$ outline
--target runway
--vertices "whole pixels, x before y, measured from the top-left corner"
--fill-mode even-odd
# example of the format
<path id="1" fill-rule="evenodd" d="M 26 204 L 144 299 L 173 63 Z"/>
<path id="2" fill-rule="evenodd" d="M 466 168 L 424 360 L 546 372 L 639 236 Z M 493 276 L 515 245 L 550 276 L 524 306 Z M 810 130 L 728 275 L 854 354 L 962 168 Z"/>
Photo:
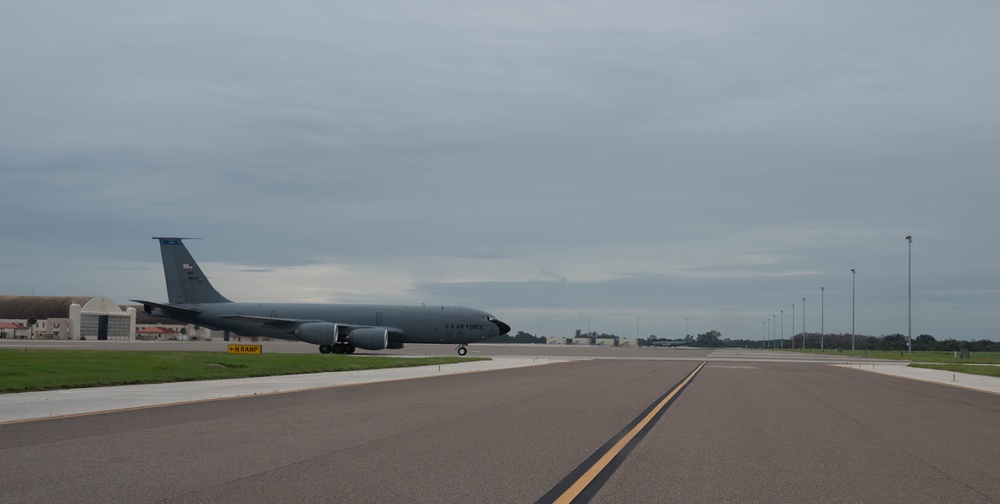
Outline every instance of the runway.
<path id="1" fill-rule="evenodd" d="M 740 357 L 739 353 L 692 350 L 670 350 L 627 357 L 613 355 L 565 363 L 379 383 L 0 425 L 0 458 L 8 462 L 0 472 L 3 502 L 231 502 L 290 501 L 313 502 L 537 502 L 666 394 L 702 362 L 707 363 L 591 493 L 591 502 L 1000 502 L 1000 452 L 994 443 L 1000 396 L 827 365 L 824 357 L 805 362 L 779 362 L 779 356 Z"/>

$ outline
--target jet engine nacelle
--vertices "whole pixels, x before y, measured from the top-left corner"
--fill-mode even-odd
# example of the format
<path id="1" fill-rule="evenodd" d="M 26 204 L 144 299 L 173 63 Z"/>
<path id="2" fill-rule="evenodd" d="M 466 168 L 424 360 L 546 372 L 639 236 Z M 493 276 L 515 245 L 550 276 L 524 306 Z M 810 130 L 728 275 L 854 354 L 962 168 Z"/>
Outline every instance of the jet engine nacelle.
<path id="1" fill-rule="evenodd" d="M 351 331 L 350 341 L 355 347 L 367 350 L 382 350 L 387 348 L 388 344 L 388 330 L 381 328 L 359 328 Z"/>
<path id="2" fill-rule="evenodd" d="M 311 322 L 300 325 L 296 330 L 295 334 L 301 341 L 318 345 L 330 345 L 335 343 L 337 339 L 337 330 L 338 324 L 322 322 Z"/>

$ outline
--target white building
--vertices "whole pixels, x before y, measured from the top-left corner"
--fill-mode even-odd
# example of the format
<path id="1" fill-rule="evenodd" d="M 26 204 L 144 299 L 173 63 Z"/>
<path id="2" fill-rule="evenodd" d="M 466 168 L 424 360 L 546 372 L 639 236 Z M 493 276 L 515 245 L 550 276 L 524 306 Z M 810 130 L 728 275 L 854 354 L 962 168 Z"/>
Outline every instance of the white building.
<path id="1" fill-rule="evenodd" d="M 207 328 L 165 318 L 151 316 L 143 312 L 139 306 L 119 305 L 109 298 L 88 296 L 0 296 L 0 322 L 24 326 L 24 329 L 3 329 L 0 333 L 7 338 L 46 339 L 66 340 L 70 339 L 136 341 L 136 330 L 154 327 L 169 329 L 177 333 L 171 336 L 166 332 L 151 337 L 149 332 L 140 335 L 139 339 L 222 340 L 226 337 L 224 331 L 213 331 Z M 237 341 L 256 341 L 260 338 L 233 336 Z"/>
<path id="2" fill-rule="evenodd" d="M 25 337 L 33 339 L 85 339 L 108 340 L 135 340 L 136 315 L 136 307 L 123 307 L 106 297 L 23 296 L 22 296 L 0 296 L 0 322 L 25 325 L 28 329 L 26 337 L 19 332 L 17 337 Z"/>

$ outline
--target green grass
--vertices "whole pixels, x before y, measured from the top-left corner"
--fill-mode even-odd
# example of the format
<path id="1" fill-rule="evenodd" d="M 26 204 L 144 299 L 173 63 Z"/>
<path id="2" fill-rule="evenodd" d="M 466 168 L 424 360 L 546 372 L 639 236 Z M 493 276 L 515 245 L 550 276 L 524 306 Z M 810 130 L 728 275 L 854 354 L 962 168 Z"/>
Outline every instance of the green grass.
<path id="1" fill-rule="evenodd" d="M 1000 366 L 982 365 L 952 364 L 912 364 L 908 367 L 913 367 L 940 370 L 969 374 L 996 377 L 1000 377 Z"/>
<path id="2" fill-rule="evenodd" d="M 918 351 L 909 354 L 904 351 L 845 351 L 841 352 L 827 350 L 825 354 L 903 361 L 910 361 L 909 367 L 914 367 L 985 376 L 1000 377 L 1000 352 L 970 352 L 969 359 L 956 359 L 953 352 L 940 352 Z M 807 354 L 820 354 L 819 349 L 806 349 Z"/>
<path id="3" fill-rule="evenodd" d="M 434 365 L 486 359 L 449 357 L 405 358 L 373 356 L 354 356 L 331 354 L 282 354 L 240 355 L 209 352 L 181 352 L 0 349 L 0 393 L 133 384 L 141 384 L 295 374 Z"/>
<path id="4" fill-rule="evenodd" d="M 865 351 L 861 350 L 853 351 L 846 350 L 841 352 L 828 349 L 822 353 L 817 349 L 807 349 L 805 353 L 814 354 L 822 354 L 834 356 L 857 357 L 892 360 L 904 360 L 923 363 L 971 364 L 1000 364 L 1000 352 L 970 352 L 970 359 L 954 359 L 954 352 L 940 352 L 918 351 L 909 354 L 905 351 Z M 802 351 L 795 350 L 796 354 Z"/>

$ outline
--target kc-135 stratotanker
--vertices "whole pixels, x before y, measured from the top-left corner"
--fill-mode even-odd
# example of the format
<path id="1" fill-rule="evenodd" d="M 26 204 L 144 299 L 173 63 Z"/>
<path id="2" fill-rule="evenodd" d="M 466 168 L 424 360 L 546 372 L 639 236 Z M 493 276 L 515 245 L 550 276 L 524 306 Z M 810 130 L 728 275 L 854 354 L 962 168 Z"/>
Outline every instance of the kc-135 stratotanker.
<path id="1" fill-rule="evenodd" d="M 413 305 L 339 304 L 233 302 L 220 294 L 210 283 L 183 243 L 183 237 L 154 237 L 160 245 L 168 296 L 168 303 L 132 300 L 142 304 L 146 313 L 246 336 L 260 336 L 311 343 L 319 346 L 320 353 L 352 353 L 358 348 L 369 350 L 398 349 L 408 343 L 457 345 L 459 355 L 467 355 L 467 344 L 491 339 L 509 333 L 510 327 L 489 313 L 474 308 Z"/>

